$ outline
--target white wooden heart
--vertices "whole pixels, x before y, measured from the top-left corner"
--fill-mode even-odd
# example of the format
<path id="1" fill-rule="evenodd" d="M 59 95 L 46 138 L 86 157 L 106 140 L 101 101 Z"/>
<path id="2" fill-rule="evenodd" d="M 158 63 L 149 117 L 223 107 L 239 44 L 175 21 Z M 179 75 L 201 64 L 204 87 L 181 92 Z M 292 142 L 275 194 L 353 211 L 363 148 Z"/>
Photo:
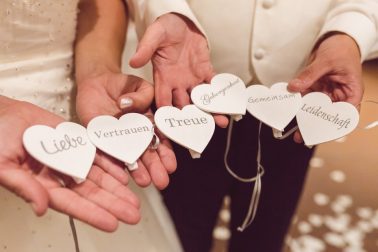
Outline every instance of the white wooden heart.
<path id="1" fill-rule="evenodd" d="M 133 113 L 128 113 L 118 119 L 114 117 L 106 115 L 99 116 L 91 120 L 88 125 L 87 128 L 88 135 L 93 144 L 98 148 L 109 155 L 130 165 L 134 164 L 145 151 L 151 142 L 154 134 L 152 122 L 147 117 L 141 114 Z"/>
<path id="2" fill-rule="evenodd" d="M 303 98 L 303 104 L 296 117 L 299 129 L 306 145 L 310 146 L 340 138 L 350 133 L 357 127 L 359 120 L 359 114 L 357 109 L 352 104 L 345 102 L 337 102 L 333 103 L 329 97 L 323 93 L 317 92 L 307 94 Z"/>
<path id="3" fill-rule="evenodd" d="M 56 129 L 43 125 L 36 125 L 29 128 L 23 133 L 23 144 L 28 153 L 40 162 L 57 171 L 73 177 L 78 182 L 85 180 L 94 160 L 96 149 L 94 145 L 89 141 L 86 130 L 82 125 L 70 122 L 63 122 L 56 127 Z"/>
<path id="4" fill-rule="evenodd" d="M 207 112 L 220 114 L 239 115 L 244 115 L 246 111 L 246 92 L 245 94 L 246 87 L 244 82 L 238 77 L 234 75 L 227 73 L 223 73 L 217 75 L 213 77 L 210 84 L 202 84 L 197 86 L 192 90 L 191 94 L 191 98 L 194 104 L 201 109 Z"/>
<path id="5" fill-rule="evenodd" d="M 158 109 L 155 114 L 155 123 L 159 130 L 166 136 L 173 141 L 189 149 L 198 153 L 202 153 L 211 139 L 215 129 L 215 123 L 213 117 L 209 114 L 200 110 L 194 105 L 187 105 L 181 110 L 171 106 L 165 106 Z"/>
<path id="6" fill-rule="evenodd" d="M 284 129 L 296 115 L 302 104 L 302 98 L 300 93 L 292 93 L 287 90 L 287 83 L 281 82 L 273 85 L 269 88 L 262 85 L 252 85 L 247 88 L 247 109 L 250 114 L 269 126 L 280 131 L 284 131 Z"/>

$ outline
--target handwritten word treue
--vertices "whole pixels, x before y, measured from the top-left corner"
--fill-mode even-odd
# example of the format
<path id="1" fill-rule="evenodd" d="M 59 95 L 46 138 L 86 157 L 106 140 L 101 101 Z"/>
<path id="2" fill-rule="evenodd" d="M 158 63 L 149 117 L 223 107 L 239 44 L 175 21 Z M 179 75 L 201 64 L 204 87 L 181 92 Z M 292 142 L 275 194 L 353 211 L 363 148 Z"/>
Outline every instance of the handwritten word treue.
<path id="1" fill-rule="evenodd" d="M 165 119 L 165 122 L 168 122 L 171 128 L 172 127 L 178 127 L 195 125 L 206 124 L 208 123 L 207 118 L 203 117 L 199 118 L 181 119 L 183 120 L 171 118 L 167 119 Z"/>
<path id="2" fill-rule="evenodd" d="M 322 106 L 309 106 L 306 104 L 305 103 L 301 109 L 301 110 L 306 112 L 317 117 L 323 118 L 322 119 L 330 122 L 331 123 L 338 125 L 338 130 L 340 130 L 342 128 L 348 128 L 349 124 L 350 124 L 351 120 L 350 118 L 344 119 L 340 119 L 338 112 L 336 115 L 334 115 L 330 114 L 322 110 Z"/>
<path id="3" fill-rule="evenodd" d="M 141 127 L 125 129 L 116 129 L 108 131 L 102 132 L 104 131 L 100 130 L 94 132 L 97 137 L 100 138 L 103 136 L 104 138 L 108 138 L 133 134 L 149 131 L 150 131 L 149 127 L 145 126 Z"/>
<path id="4" fill-rule="evenodd" d="M 295 94 L 286 94 L 282 95 L 283 94 L 279 95 L 275 95 L 263 97 L 256 98 L 252 97 L 249 97 L 248 102 L 251 103 L 271 102 L 276 101 L 281 101 L 295 98 L 296 97 Z"/>
<path id="5" fill-rule="evenodd" d="M 203 104 L 203 105 L 207 105 L 211 104 L 212 100 L 216 98 L 217 97 L 222 94 L 224 97 L 225 95 L 227 90 L 231 88 L 235 85 L 239 83 L 240 81 L 241 80 L 237 78 L 237 79 L 228 83 L 230 84 L 225 87 L 214 93 L 213 91 L 211 94 L 205 94 L 200 98 Z"/>
<path id="6" fill-rule="evenodd" d="M 53 140 L 52 146 L 49 148 L 46 147 L 44 142 L 40 142 L 42 149 L 48 154 L 56 154 L 60 152 L 67 151 L 72 148 L 76 148 L 80 146 L 83 146 L 87 144 L 80 136 L 76 137 L 69 137 L 66 133 L 63 140 Z"/>

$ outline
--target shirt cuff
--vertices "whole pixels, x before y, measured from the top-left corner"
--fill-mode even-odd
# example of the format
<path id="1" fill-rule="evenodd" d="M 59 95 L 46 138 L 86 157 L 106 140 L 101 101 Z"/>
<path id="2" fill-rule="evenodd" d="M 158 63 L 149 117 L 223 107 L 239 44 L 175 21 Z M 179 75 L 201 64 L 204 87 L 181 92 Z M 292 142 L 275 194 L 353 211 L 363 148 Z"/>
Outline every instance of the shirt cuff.
<path id="1" fill-rule="evenodd" d="M 341 32 L 346 34 L 353 38 L 356 42 L 359 48 L 361 56 L 361 61 L 364 61 L 369 55 L 370 51 L 374 44 L 377 36 L 377 31 L 375 26 L 373 22 L 365 15 L 361 13 L 357 12 L 346 12 L 333 17 L 326 22 L 321 31 L 318 37 L 319 38 L 330 32 Z"/>
<path id="2" fill-rule="evenodd" d="M 187 2 L 184 0 L 162 0 L 158 1 L 154 0 L 147 0 L 146 2 L 145 17 L 144 21 L 146 26 L 147 27 L 153 23 L 157 18 L 165 14 L 170 13 L 176 13 L 184 16 L 191 20 L 197 28 L 202 34 L 206 39 L 209 47 L 209 41 L 203 28 L 198 21 Z"/>

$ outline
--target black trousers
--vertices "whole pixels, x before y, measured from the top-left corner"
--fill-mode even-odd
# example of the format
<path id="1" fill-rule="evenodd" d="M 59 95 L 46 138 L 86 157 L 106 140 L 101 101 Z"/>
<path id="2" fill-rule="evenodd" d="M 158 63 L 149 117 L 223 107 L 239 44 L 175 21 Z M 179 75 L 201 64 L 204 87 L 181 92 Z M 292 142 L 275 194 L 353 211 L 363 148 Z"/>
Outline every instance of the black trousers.
<path id="1" fill-rule="evenodd" d="M 262 180 L 262 192 L 256 217 L 253 224 L 241 233 L 235 229 L 244 221 L 249 205 L 253 184 L 239 182 L 229 175 L 224 166 L 223 159 L 226 142 L 227 130 L 218 128 L 209 144 L 203 153 L 201 159 L 191 159 L 188 150 L 176 145 L 175 150 L 178 161 L 178 170 L 172 175 L 170 185 L 163 193 L 164 200 L 172 217 L 185 251 L 190 252 L 206 252 L 210 250 L 212 243 L 212 234 L 224 196 L 229 195 L 231 199 L 231 227 L 232 235 L 229 245 L 229 251 L 236 252 L 270 252 L 281 251 L 284 240 L 304 184 L 308 163 L 314 151 L 300 144 L 295 144 L 291 136 L 285 140 L 278 140 L 273 138 L 271 128 L 263 125 L 261 135 L 262 164 L 266 170 Z M 229 164 L 236 173 L 244 177 L 250 177 L 256 174 L 256 163 L 258 128 L 259 122 L 250 115 L 246 115 L 241 121 L 234 123 L 231 146 L 229 157 Z"/>

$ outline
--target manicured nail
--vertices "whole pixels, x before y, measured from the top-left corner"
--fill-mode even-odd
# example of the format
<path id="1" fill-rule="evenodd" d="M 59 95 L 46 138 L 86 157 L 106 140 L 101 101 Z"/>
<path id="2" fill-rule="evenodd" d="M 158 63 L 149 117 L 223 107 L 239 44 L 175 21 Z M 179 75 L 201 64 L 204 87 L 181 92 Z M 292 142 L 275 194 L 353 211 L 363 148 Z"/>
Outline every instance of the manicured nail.
<path id="1" fill-rule="evenodd" d="M 134 101 L 130 98 L 122 98 L 120 102 L 120 108 L 122 109 L 127 108 L 132 106 L 133 102 Z"/>

